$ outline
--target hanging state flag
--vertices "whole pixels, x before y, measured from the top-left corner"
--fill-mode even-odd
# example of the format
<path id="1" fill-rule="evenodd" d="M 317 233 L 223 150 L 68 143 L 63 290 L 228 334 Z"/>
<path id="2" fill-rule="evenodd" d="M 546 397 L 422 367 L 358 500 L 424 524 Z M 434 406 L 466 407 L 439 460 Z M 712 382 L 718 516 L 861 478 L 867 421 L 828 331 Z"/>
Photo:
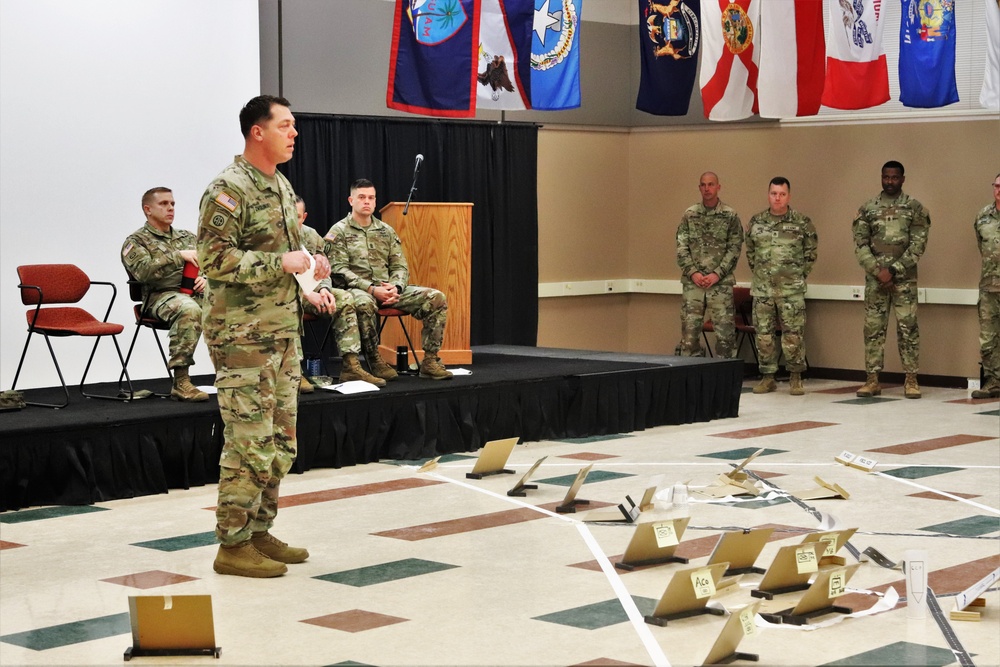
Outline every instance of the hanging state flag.
<path id="1" fill-rule="evenodd" d="M 582 8 L 582 0 L 534 0 L 533 34 L 531 52 L 531 107 L 538 110 L 559 110 L 577 108 L 581 105 L 580 82 L 580 15 Z"/>
<path id="2" fill-rule="evenodd" d="M 898 68 L 900 87 L 900 101 L 904 106 L 916 108 L 934 108 L 948 105 L 959 101 L 955 72 L 956 47 L 955 42 L 955 0 L 902 0 L 903 11 L 900 26 L 900 47 Z"/>
<path id="3" fill-rule="evenodd" d="M 477 68 L 477 103 L 479 108 L 510 110 L 520 110 L 531 108 L 531 44 L 534 15 L 534 0 L 481 0 L 481 8 Z"/>
<path id="4" fill-rule="evenodd" d="M 757 112 L 757 94 L 759 49 L 755 48 L 758 37 L 760 12 L 758 0 L 706 0 L 702 5 L 703 49 L 701 60 L 700 86 L 705 117 L 711 120 L 725 121 L 745 118 Z"/>
<path id="5" fill-rule="evenodd" d="M 768 118 L 785 118 L 816 115 L 820 108 L 825 79 L 825 44 L 823 20 L 823 5 L 821 0 L 787 0 L 780 3 L 762 1 L 760 9 L 760 71 L 757 90 L 760 116 Z"/>
<path id="6" fill-rule="evenodd" d="M 687 114 L 691 96 L 697 73 L 698 58 L 701 39 L 700 0 L 639 0 L 640 82 L 635 108 L 650 114 L 666 116 L 682 116 Z"/>
<path id="7" fill-rule="evenodd" d="M 983 83 L 980 96 L 980 105 L 984 108 L 1000 112 L 1000 0 L 985 0 L 986 4 L 985 12 L 986 16 L 986 59 Z"/>
<path id="8" fill-rule="evenodd" d="M 882 48 L 882 33 L 884 25 L 884 17 L 880 11 L 882 0 L 838 0 L 830 3 L 830 37 L 828 45 L 826 77 L 822 100 L 822 105 L 839 109 L 862 109 L 879 105 L 890 100 L 886 58 Z"/>
<path id="9" fill-rule="evenodd" d="M 386 102 L 389 108 L 413 113 L 450 117 L 470 117 L 475 115 L 476 101 L 479 18 L 475 0 L 396 0 Z"/>

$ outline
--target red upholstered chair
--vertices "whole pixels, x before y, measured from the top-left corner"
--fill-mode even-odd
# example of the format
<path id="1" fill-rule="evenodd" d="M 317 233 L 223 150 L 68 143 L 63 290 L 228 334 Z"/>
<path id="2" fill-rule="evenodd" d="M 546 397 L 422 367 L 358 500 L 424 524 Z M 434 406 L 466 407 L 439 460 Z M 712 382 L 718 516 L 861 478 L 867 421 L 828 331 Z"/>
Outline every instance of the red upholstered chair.
<path id="1" fill-rule="evenodd" d="M 408 345 L 408 349 L 413 358 L 415 364 L 419 364 L 420 360 L 416 354 L 415 349 L 403 319 L 408 314 L 401 310 L 389 307 L 382 307 L 377 312 L 379 319 L 379 335 L 381 339 L 382 332 L 390 318 L 396 318 L 402 329 Z"/>
<path id="2" fill-rule="evenodd" d="M 93 281 L 77 266 L 70 264 L 37 264 L 17 267 L 20 282 L 19 286 L 22 303 L 34 307 L 26 311 L 28 334 L 11 389 L 15 388 L 32 335 L 38 333 L 44 337 L 64 390 L 65 402 L 57 404 L 26 402 L 31 405 L 58 408 L 65 407 L 69 402 L 69 393 L 51 343 L 50 337 L 84 336 L 96 338 L 80 383 L 80 393 L 87 397 L 129 401 L 134 394 L 126 365 L 116 338 L 124 329 L 123 325 L 107 322 L 117 293 L 115 286 L 109 282 Z M 115 346 L 125 379 L 128 384 L 128 392 L 113 396 L 88 393 L 84 391 L 84 384 L 99 343 L 103 336 L 110 336 Z M 103 285 L 111 287 L 112 291 L 110 302 L 102 320 L 98 320 L 87 311 L 79 307 L 50 305 L 77 303 L 86 295 L 92 285 Z"/>
<path id="3" fill-rule="evenodd" d="M 148 295 L 144 293 L 141 282 L 135 279 L 133 275 L 127 271 L 128 277 L 129 296 L 134 303 L 133 310 L 136 327 L 125 358 L 125 367 L 128 365 L 140 331 L 143 327 L 151 330 L 165 367 L 168 379 L 172 379 L 169 363 L 158 331 L 170 331 L 170 325 L 166 322 L 149 312 Z M 119 379 L 119 389 L 123 389 L 122 384 L 125 375 L 124 370 Z M 155 394 L 159 396 L 170 396 L 166 394 Z"/>

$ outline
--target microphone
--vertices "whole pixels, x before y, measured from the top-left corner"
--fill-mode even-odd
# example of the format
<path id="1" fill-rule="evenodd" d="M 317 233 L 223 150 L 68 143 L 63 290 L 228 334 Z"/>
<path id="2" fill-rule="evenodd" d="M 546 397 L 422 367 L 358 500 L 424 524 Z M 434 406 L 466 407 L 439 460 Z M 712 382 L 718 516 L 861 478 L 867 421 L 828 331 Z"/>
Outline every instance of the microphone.
<path id="1" fill-rule="evenodd" d="M 403 216 L 407 215 L 409 206 L 414 192 L 417 189 L 416 186 L 419 168 L 424 156 L 418 153 L 415 157 L 415 162 L 413 180 L 407 200 L 403 210 Z"/>
<path id="2" fill-rule="evenodd" d="M 425 157 L 421 154 L 417 154 L 415 160 L 415 171 L 418 170 L 420 165 L 424 158 Z"/>

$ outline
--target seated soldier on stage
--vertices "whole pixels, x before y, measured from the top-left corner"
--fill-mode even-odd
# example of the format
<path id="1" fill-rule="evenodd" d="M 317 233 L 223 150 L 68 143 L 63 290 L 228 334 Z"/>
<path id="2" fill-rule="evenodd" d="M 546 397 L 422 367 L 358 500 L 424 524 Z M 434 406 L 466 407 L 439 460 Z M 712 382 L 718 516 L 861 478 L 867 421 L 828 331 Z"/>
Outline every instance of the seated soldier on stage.
<path id="1" fill-rule="evenodd" d="M 318 290 L 327 289 L 333 295 L 335 303 L 335 311 L 331 313 L 334 333 L 342 359 L 341 373 L 338 382 L 342 383 L 353 380 L 362 380 L 384 388 L 386 381 L 370 374 L 359 364 L 358 356 L 361 351 L 361 342 L 353 298 L 348 291 L 332 288 L 329 277 L 320 283 Z M 308 215 L 303 198 L 296 196 L 296 206 L 302 241 L 310 254 L 321 253 L 326 254 L 326 243 L 316 230 L 303 224 Z M 303 374 L 299 391 L 306 393 L 314 391 L 312 385 Z M 318 314 L 314 306 L 303 298 L 302 304 L 304 311 L 314 315 Z"/>
<path id="2" fill-rule="evenodd" d="M 201 302 L 206 283 L 205 278 L 200 275 L 195 278 L 191 295 L 180 291 L 185 263 L 198 264 L 195 250 L 196 236 L 191 232 L 173 228 L 175 202 L 171 190 L 163 186 L 148 190 L 142 197 L 142 206 L 146 219 L 145 225 L 127 238 L 122 248 L 122 263 L 130 274 L 141 283 L 147 306 L 147 314 L 157 317 L 170 325 L 168 366 L 172 372 L 173 380 L 170 398 L 181 401 L 205 401 L 209 396 L 195 387 L 189 379 L 189 367 L 194 364 L 194 352 L 202 330 Z"/>
<path id="3" fill-rule="evenodd" d="M 382 307 L 396 308 L 423 321 L 422 340 L 424 355 L 419 367 L 419 377 L 437 380 L 451 379 L 452 375 L 438 358 L 447 317 L 447 304 L 445 295 L 437 289 L 409 285 L 408 265 L 398 236 L 393 229 L 374 216 L 376 194 L 374 183 L 364 178 L 351 183 L 349 200 L 352 210 L 347 217 L 333 225 L 326 236 L 332 279 L 342 281 L 353 296 L 364 350 L 374 374 L 386 380 L 396 379 L 398 373 L 382 360 L 378 352 L 379 336 L 376 311 Z"/>

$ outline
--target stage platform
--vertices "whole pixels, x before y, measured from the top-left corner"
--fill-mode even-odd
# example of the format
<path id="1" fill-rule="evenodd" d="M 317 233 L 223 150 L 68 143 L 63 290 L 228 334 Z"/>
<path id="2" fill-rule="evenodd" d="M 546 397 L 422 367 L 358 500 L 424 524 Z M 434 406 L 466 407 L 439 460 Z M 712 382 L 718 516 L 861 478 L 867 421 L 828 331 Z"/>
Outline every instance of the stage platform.
<path id="1" fill-rule="evenodd" d="M 503 346 L 473 347 L 472 375 L 437 382 L 404 375 L 378 392 L 350 395 L 319 389 L 300 398 L 298 422 L 298 456 L 293 473 L 320 467 L 337 468 L 388 459 L 415 460 L 450 453 L 476 451 L 488 440 L 517 436 L 524 442 L 632 432 L 656 426 L 697 422 L 738 416 L 743 370 L 743 361 Z M 222 429 L 215 397 L 204 403 L 180 403 L 156 397 L 126 403 L 84 398 L 71 386 L 71 405 L 59 410 L 36 407 L 0 414 L 0 511 L 43 505 L 78 505 L 166 492 L 171 488 L 187 488 L 217 482 Z M 61 388 L 26 390 L 28 400 L 59 401 Z M 135 387 L 167 392 L 169 379 L 138 381 Z M 211 384 L 212 376 L 195 376 L 197 384 Z"/>

